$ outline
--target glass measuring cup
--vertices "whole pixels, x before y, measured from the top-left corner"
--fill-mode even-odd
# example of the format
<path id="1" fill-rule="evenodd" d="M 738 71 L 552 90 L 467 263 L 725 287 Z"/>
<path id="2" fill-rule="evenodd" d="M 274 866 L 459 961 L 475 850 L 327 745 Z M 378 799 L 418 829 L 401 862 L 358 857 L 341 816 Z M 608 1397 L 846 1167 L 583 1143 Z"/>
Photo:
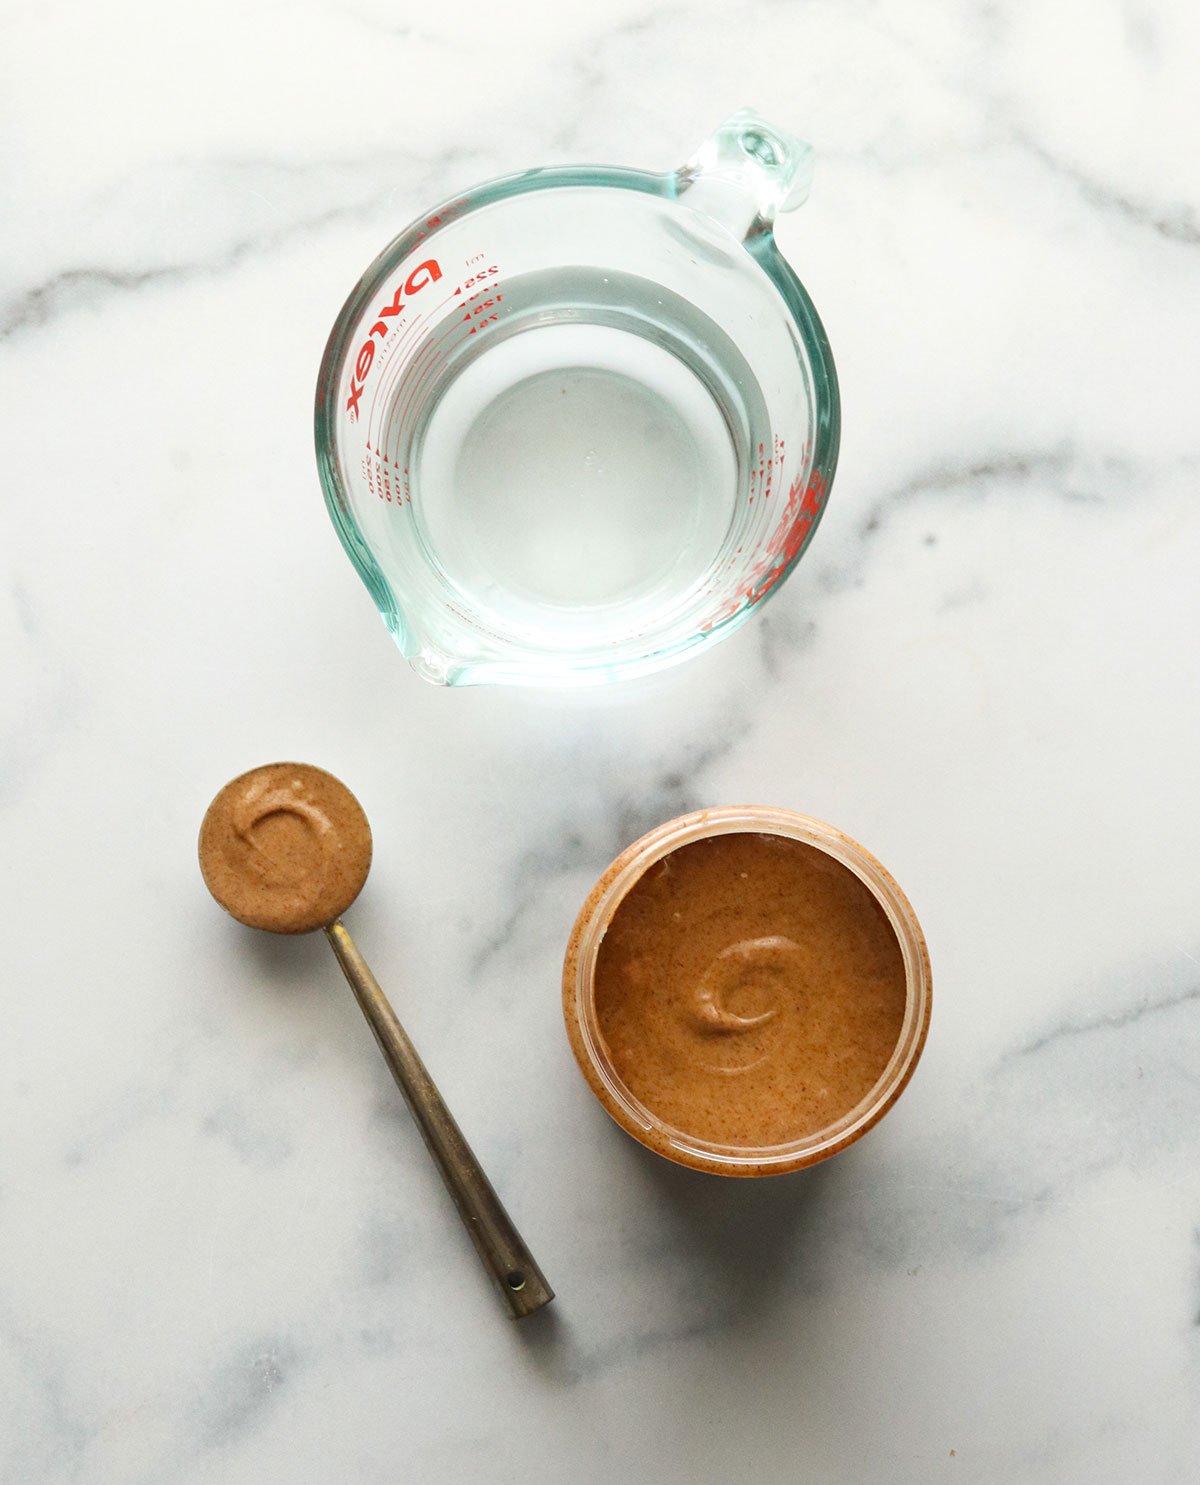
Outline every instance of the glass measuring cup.
<path id="1" fill-rule="evenodd" d="M 450 200 L 408 227 L 370 266 L 339 313 L 320 368 L 315 417 L 318 465 L 328 508 L 340 538 L 404 655 L 425 678 L 442 683 L 590 683 L 651 671 L 711 645 L 742 622 L 787 576 L 813 537 L 834 475 L 840 424 L 837 383 L 828 340 L 801 282 L 776 247 L 771 222 L 806 199 L 813 151 L 744 110 L 730 118 L 679 170 L 661 175 L 601 166 L 538 169 L 489 182 Z"/>

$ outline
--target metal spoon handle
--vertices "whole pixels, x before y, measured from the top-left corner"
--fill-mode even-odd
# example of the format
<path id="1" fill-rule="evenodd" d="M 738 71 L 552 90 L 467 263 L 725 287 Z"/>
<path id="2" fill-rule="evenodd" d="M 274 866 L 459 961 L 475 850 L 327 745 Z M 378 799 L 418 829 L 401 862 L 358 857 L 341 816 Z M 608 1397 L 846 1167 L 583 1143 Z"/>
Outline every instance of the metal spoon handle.
<path id="1" fill-rule="evenodd" d="M 505 1210 L 376 979 L 340 919 L 326 927 L 325 934 L 367 1020 L 483 1262 L 496 1283 L 514 1319 L 527 1316 L 551 1301 L 555 1295 Z"/>

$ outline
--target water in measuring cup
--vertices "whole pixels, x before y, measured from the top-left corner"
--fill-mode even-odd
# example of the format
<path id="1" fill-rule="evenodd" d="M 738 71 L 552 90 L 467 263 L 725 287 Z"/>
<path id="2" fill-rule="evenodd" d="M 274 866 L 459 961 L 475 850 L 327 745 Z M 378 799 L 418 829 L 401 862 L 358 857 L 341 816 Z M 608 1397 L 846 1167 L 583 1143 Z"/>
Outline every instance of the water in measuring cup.
<path id="1" fill-rule="evenodd" d="M 516 317 L 453 376 L 426 418 L 412 455 L 414 515 L 432 557 L 468 602 L 506 628 L 558 632 L 573 644 L 634 631 L 705 579 L 731 529 L 741 461 L 732 419 L 682 343 L 651 319 L 599 309 L 592 320 L 574 306 L 557 315 L 534 286 L 527 292 L 531 313 Z M 575 306 L 584 298 L 576 284 L 570 297 Z"/>

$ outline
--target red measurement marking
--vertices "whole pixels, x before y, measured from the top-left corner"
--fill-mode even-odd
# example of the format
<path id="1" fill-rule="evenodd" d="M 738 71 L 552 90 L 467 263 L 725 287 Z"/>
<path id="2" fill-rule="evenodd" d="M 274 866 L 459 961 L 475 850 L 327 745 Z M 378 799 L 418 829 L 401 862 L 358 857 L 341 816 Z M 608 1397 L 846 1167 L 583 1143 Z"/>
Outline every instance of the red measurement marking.
<path id="1" fill-rule="evenodd" d="M 705 633 L 730 617 L 745 605 L 759 602 L 776 586 L 803 548 L 822 510 L 828 491 L 828 483 L 821 471 L 814 469 L 806 481 L 798 475 L 789 488 L 786 506 L 762 556 L 736 594 L 724 603 L 717 612 L 702 628 Z"/>
<path id="2" fill-rule="evenodd" d="M 399 341 L 391 361 L 385 369 L 377 388 L 371 407 L 371 419 L 378 408 L 380 417 L 380 426 L 377 438 L 381 443 L 384 439 L 386 415 L 389 409 L 392 392 L 404 375 L 412 347 L 417 344 L 425 328 L 425 320 L 417 317 L 405 331 L 403 340 Z"/>
<path id="3" fill-rule="evenodd" d="M 498 321 L 503 296 L 500 292 L 499 265 L 493 264 L 472 273 L 435 305 L 412 320 L 388 349 L 388 363 L 377 382 L 368 415 L 368 436 L 372 431 L 378 408 L 379 428 L 374 435 L 376 450 L 399 470 L 398 455 L 406 437 L 405 429 L 440 374 L 457 343 Z M 456 301 L 464 313 L 455 327 L 437 326 L 439 312 Z"/>
<path id="4" fill-rule="evenodd" d="M 380 382 L 373 407 L 378 406 L 381 410 L 381 417 L 390 423 L 390 413 L 393 408 L 394 394 L 401 381 L 408 375 L 416 355 L 420 354 L 419 340 L 422 335 L 427 333 L 439 314 L 454 299 L 451 294 L 412 322 L 404 338 L 397 346 Z M 418 349 L 413 351 L 414 344 Z"/>
<path id="5" fill-rule="evenodd" d="M 805 483 L 799 475 L 790 487 L 784 515 L 761 562 L 745 593 L 750 602 L 756 602 L 770 592 L 802 548 L 820 513 L 827 491 L 827 481 L 819 470 L 814 469 Z"/>
<path id="6" fill-rule="evenodd" d="M 429 356 L 435 343 L 431 334 L 426 331 L 426 336 L 398 370 L 392 388 L 389 388 L 387 404 L 383 414 L 383 440 L 386 448 L 398 448 L 393 437 L 393 429 L 399 426 L 398 412 L 406 398 L 412 377 L 417 374 L 425 358 Z"/>
<path id="7" fill-rule="evenodd" d="M 388 392 L 388 398 L 383 416 L 383 443 L 387 449 L 394 447 L 394 430 L 398 404 L 404 395 L 404 385 L 422 363 L 437 343 L 427 325 L 422 325 L 422 334 L 425 338 L 418 343 L 416 348 L 398 368 Z"/>
<path id="8" fill-rule="evenodd" d="M 409 384 L 393 401 L 385 427 L 385 442 L 387 446 L 399 448 L 403 443 L 405 424 L 433 383 L 454 348 L 455 340 L 452 331 L 435 342 L 432 335 L 402 371 Z M 464 315 L 463 320 L 458 322 L 460 331 L 472 316 Z M 436 353 L 430 358 L 429 351 L 436 343 Z M 477 299 L 485 290 L 479 290 L 471 299 Z M 452 296 L 448 296 L 438 308 L 444 307 Z M 493 296 L 497 303 L 502 296 L 497 294 Z M 476 333 L 473 328 L 465 332 L 469 335 Z M 496 288 L 494 282 L 489 288 L 489 292 Z M 489 317 L 494 320 L 498 317 L 493 314 Z"/>
<path id="9" fill-rule="evenodd" d="M 380 391 L 387 379 L 390 369 L 390 364 L 385 364 L 374 392 L 369 401 L 366 412 L 368 441 L 373 435 L 378 445 L 380 431 L 375 431 L 373 426 L 376 412 L 380 404 Z M 412 331 L 412 322 L 403 318 L 398 322 L 395 340 L 386 345 L 385 352 L 388 357 L 394 356 L 398 348 Z"/>
<path id="10" fill-rule="evenodd" d="M 404 428 L 410 414 L 415 415 L 427 393 L 446 363 L 448 352 L 439 344 L 433 355 L 429 356 L 414 377 L 404 399 L 403 410 L 397 420 L 396 429 L 397 447 L 401 446 L 405 437 Z"/>
<path id="11" fill-rule="evenodd" d="M 368 491 L 382 501 L 390 503 L 395 499 L 399 504 L 398 484 L 395 498 L 390 474 L 386 467 L 386 462 L 377 457 L 369 458 L 365 457 L 362 461 L 362 471 L 367 483 Z"/>
<path id="12" fill-rule="evenodd" d="M 435 259 L 429 259 L 415 266 L 402 284 L 396 286 L 391 298 L 381 304 L 368 334 L 360 344 L 348 382 L 346 409 L 354 422 L 359 418 L 359 401 L 374 361 L 378 344 L 382 344 L 400 313 L 403 301 L 411 298 L 430 283 L 442 278 L 442 269 Z"/>
<path id="13" fill-rule="evenodd" d="M 437 341 L 431 332 L 408 365 L 387 418 L 387 445 L 398 449 L 401 445 L 403 427 L 408 411 L 415 401 L 417 390 L 431 365 L 438 364 L 445 358 Z"/>
<path id="14" fill-rule="evenodd" d="M 388 404 L 388 387 L 402 374 L 406 352 L 402 348 L 419 335 L 423 322 L 418 318 L 405 329 L 403 338 L 398 341 L 390 364 L 386 366 L 378 384 L 369 409 L 368 422 L 369 430 L 378 411 L 380 422 L 376 435 L 377 446 L 382 446 L 384 439 L 384 420 Z"/>
<path id="15" fill-rule="evenodd" d="M 498 265 L 494 264 L 486 268 L 478 270 L 464 280 L 463 289 L 468 290 L 475 286 L 484 284 L 499 275 L 500 270 Z"/>
<path id="16" fill-rule="evenodd" d="M 434 316 L 449 303 L 452 296 L 448 294 L 440 303 L 432 308 L 428 314 L 418 316 L 409 322 L 390 354 L 391 358 L 377 387 L 368 418 L 369 428 L 376 407 L 386 411 L 391 391 L 406 371 L 401 351 L 406 344 L 411 345 L 413 337 L 418 335 Z"/>
<path id="17" fill-rule="evenodd" d="M 756 499 L 768 500 L 773 493 L 777 482 L 777 476 L 782 474 L 784 458 L 784 441 L 775 435 L 770 454 L 763 443 L 758 443 L 758 464 L 750 470 L 748 503 L 753 504 Z"/>

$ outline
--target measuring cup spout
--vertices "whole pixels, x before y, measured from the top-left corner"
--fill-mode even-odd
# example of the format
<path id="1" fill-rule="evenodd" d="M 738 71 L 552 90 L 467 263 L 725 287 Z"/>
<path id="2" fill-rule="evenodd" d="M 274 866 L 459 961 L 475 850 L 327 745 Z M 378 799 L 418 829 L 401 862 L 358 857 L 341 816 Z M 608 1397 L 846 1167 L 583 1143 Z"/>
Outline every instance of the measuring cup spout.
<path id="1" fill-rule="evenodd" d="M 680 194 L 685 203 L 718 219 L 740 239 L 769 230 L 777 212 L 793 210 L 807 199 L 813 176 L 813 147 L 773 127 L 753 111 L 745 108 L 730 116 L 677 172 Z"/>
<path id="2" fill-rule="evenodd" d="M 393 597 L 390 613 L 385 622 L 406 658 L 418 674 L 431 683 L 438 685 L 455 685 L 461 673 L 469 667 L 475 657 L 467 654 L 457 655 L 447 647 L 446 637 L 439 634 L 437 640 L 421 621 L 419 611 L 415 614 L 411 608 L 403 613 Z"/>

